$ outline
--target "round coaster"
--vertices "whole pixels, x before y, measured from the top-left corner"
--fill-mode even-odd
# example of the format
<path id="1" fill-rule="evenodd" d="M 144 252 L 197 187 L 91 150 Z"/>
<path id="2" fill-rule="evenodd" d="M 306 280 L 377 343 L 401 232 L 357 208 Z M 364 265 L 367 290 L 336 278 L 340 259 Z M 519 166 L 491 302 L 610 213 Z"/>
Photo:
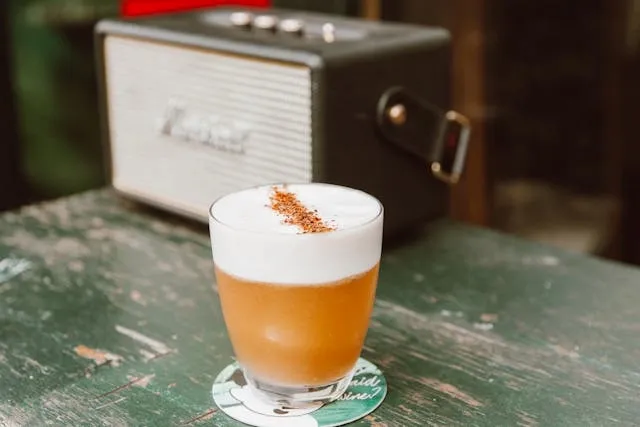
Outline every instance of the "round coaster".
<path id="1" fill-rule="evenodd" d="M 335 401 L 315 408 L 294 409 L 266 404 L 254 397 L 249 389 L 239 365 L 235 362 L 223 369 L 217 377 L 212 388 L 213 399 L 217 407 L 223 412 L 232 418 L 246 424 L 257 427 L 286 427 L 290 426 L 313 427 L 331 427 L 340 426 L 357 420 L 374 411 L 383 401 L 387 392 L 387 384 L 384 375 L 375 365 L 361 357 L 357 362 L 355 375 L 345 393 Z"/>

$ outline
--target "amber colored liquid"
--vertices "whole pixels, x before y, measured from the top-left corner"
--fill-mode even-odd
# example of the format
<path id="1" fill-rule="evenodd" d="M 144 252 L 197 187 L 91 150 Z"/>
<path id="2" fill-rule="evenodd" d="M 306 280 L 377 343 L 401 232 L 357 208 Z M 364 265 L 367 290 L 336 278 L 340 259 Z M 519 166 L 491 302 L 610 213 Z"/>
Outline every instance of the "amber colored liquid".
<path id="1" fill-rule="evenodd" d="M 216 268 L 217 282 L 226 325 L 237 359 L 252 375 L 261 380 L 281 385 L 306 386 L 320 386 L 342 378 L 355 366 L 365 339 L 375 295 L 379 265 L 363 274 L 330 284 L 306 286 L 297 286 L 250 282 L 231 276 Z"/>

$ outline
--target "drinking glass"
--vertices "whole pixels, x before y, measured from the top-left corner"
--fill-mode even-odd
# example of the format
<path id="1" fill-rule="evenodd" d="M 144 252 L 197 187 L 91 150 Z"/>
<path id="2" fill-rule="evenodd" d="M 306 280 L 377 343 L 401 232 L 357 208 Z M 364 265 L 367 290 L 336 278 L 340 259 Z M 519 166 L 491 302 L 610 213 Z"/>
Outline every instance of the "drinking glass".
<path id="1" fill-rule="evenodd" d="M 309 233 L 291 230 L 292 226 L 276 225 L 265 220 L 265 213 L 252 211 L 266 208 L 268 186 L 256 187 L 225 195 L 213 203 L 208 213 L 215 274 L 224 320 L 236 359 L 242 369 L 249 388 L 255 396 L 266 402 L 297 408 L 326 403 L 338 398 L 348 387 L 363 346 L 375 297 L 382 243 L 383 207 L 377 199 L 361 191 L 337 185 L 311 183 L 287 185 L 310 200 L 331 205 L 332 221 L 338 225 L 332 231 Z M 353 221 L 354 212 L 361 217 Z M 247 197 L 252 190 L 258 195 Z M 277 216 L 274 211 L 267 215 Z"/>

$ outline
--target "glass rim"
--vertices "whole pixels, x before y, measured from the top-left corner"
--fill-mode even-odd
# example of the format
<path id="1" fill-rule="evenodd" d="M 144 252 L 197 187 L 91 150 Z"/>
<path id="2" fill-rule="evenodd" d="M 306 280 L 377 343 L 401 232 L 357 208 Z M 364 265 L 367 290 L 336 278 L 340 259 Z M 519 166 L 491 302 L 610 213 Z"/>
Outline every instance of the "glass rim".
<path id="1" fill-rule="evenodd" d="M 333 235 L 356 230 L 363 228 L 371 224 L 380 218 L 384 212 L 384 206 L 378 198 L 365 191 L 355 188 L 343 185 L 320 182 L 275 182 L 273 183 L 263 184 L 247 187 L 234 191 L 225 194 L 216 198 L 210 205 L 208 211 L 209 219 L 231 230 L 248 233 L 269 235 L 294 237 L 311 236 Z M 271 232 L 245 229 L 231 225 L 217 218 L 213 213 L 214 206 L 223 199 L 234 194 L 241 192 L 265 187 L 282 186 L 308 186 L 310 185 L 316 185 L 332 187 L 337 187 L 346 189 L 364 194 L 374 200 L 378 206 L 378 210 L 374 216 L 365 222 L 351 227 L 333 230 L 329 232 L 311 233 L 275 233 Z"/>

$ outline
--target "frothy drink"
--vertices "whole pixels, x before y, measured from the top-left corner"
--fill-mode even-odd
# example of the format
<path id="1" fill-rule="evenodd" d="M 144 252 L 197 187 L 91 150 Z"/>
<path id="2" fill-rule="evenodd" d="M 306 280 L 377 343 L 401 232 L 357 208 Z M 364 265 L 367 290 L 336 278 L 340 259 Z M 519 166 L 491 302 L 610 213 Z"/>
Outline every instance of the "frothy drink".
<path id="1" fill-rule="evenodd" d="M 382 240 L 383 217 L 382 206 L 375 198 L 361 191 L 339 186 L 314 183 L 282 186 L 266 186 L 248 189 L 225 196 L 212 205 L 210 213 L 210 227 L 216 276 L 225 321 L 235 354 L 255 392 L 268 399 L 295 405 L 311 402 L 323 402 L 337 398 L 347 386 L 363 345 L 375 296 Z"/>

